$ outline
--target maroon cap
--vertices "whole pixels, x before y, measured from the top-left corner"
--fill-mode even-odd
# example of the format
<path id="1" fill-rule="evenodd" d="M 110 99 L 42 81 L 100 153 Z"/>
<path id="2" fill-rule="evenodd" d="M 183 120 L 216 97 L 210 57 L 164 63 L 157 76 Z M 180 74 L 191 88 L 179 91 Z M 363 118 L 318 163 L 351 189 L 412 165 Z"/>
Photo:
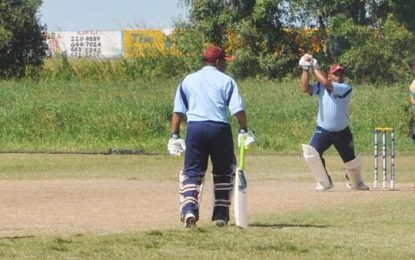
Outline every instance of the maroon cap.
<path id="1" fill-rule="evenodd" d="M 207 62 L 214 62 L 218 60 L 219 59 L 224 59 L 227 61 L 232 61 L 236 58 L 233 56 L 231 56 L 227 55 L 223 49 L 217 46 L 210 46 L 212 47 L 207 48 L 203 54 L 203 60 Z"/>
<path id="2" fill-rule="evenodd" d="M 329 73 L 332 74 L 333 74 L 338 71 L 340 71 L 344 73 L 345 71 L 343 67 L 344 66 L 342 66 L 339 64 L 333 64 L 329 69 Z"/>

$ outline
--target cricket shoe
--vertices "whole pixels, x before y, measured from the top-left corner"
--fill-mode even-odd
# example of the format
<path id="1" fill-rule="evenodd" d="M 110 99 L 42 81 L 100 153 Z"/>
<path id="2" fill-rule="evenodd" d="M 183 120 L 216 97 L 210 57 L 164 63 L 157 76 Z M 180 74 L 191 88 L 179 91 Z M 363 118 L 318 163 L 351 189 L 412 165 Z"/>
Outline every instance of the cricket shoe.
<path id="1" fill-rule="evenodd" d="M 195 217 L 194 213 L 189 212 L 187 213 L 186 214 L 184 220 L 184 227 L 187 228 L 195 228 L 196 226 L 196 215 Z"/>
<path id="2" fill-rule="evenodd" d="M 332 182 L 330 182 L 330 186 L 328 187 L 325 186 L 320 183 L 317 183 L 317 185 L 315 189 L 315 190 L 320 192 L 322 191 L 326 191 L 333 188 L 334 186 Z"/>
<path id="3" fill-rule="evenodd" d="M 215 222 L 216 226 L 221 227 L 227 226 L 227 224 L 228 224 L 226 220 L 220 219 L 219 219 L 215 220 Z"/>
<path id="4" fill-rule="evenodd" d="M 330 183 L 329 187 L 324 186 L 321 182 L 317 182 L 317 186 L 316 186 L 315 190 L 320 192 L 321 191 L 326 191 L 333 188 L 334 186 L 334 185 L 330 176 L 328 176 L 329 182 Z"/>
<path id="5" fill-rule="evenodd" d="M 349 181 L 346 185 L 349 189 L 354 190 L 369 190 L 369 188 L 364 182 L 360 182 L 357 187 L 353 187 L 351 183 Z"/>

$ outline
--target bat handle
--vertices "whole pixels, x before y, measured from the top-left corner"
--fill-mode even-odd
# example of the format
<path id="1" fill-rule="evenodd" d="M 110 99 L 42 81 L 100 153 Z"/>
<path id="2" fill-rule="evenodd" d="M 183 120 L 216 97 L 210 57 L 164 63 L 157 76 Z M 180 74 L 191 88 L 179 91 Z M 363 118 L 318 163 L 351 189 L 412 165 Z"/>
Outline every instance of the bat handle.
<path id="1" fill-rule="evenodd" d="M 240 141 L 240 146 L 239 163 L 239 169 L 244 170 L 245 166 L 244 168 L 245 162 L 245 149 L 246 151 L 245 144 L 245 137 L 242 137 Z"/>

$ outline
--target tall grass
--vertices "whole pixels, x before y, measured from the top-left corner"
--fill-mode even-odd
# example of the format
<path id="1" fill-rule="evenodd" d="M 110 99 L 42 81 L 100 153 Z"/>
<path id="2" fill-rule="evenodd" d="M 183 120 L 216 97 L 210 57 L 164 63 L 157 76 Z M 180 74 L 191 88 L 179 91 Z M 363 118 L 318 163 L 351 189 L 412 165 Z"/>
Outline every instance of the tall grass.
<path id="1" fill-rule="evenodd" d="M 141 79 L 167 79 L 175 77 L 178 75 L 183 75 L 187 72 L 187 67 L 185 63 L 186 57 L 182 57 L 169 53 L 164 54 L 160 53 L 149 52 L 146 56 L 132 59 L 109 59 L 105 60 L 87 59 L 68 59 L 65 55 L 64 56 L 46 60 L 42 71 L 39 76 L 40 79 L 52 81 L 57 80 L 95 80 L 126 81 Z"/>
<path id="2" fill-rule="evenodd" d="M 0 97 L 2 105 L 0 109 L 0 123 L 2 127 L 0 133 L 0 143 L 3 150 L 31 150 L 86 151 L 102 151 L 110 147 L 134 147 L 151 151 L 157 150 L 160 145 L 162 136 L 167 136 L 166 131 L 171 108 L 170 103 L 159 102 L 170 98 L 171 87 L 165 85 L 156 87 L 153 82 L 87 82 L 65 81 L 54 81 L 41 83 L 25 82 L 1 82 L 2 90 Z"/>
<path id="3" fill-rule="evenodd" d="M 298 79 L 282 81 L 241 81 L 241 91 L 246 100 L 250 127 L 256 131 L 258 139 L 254 149 L 258 152 L 263 151 L 274 151 L 288 153 L 297 152 L 300 143 L 308 143 L 314 130 L 317 112 L 317 97 L 311 97 L 301 92 Z M 410 139 L 408 123 L 410 118 L 409 107 L 409 98 L 406 84 L 399 85 L 379 87 L 364 85 L 354 86 L 351 110 L 351 127 L 354 134 L 355 144 L 357 151 L 367 153 L 372 152 L 373 131 L 376 126 L 389 126 L 396 129 L 398 150 L 405 151 L 413 150 L 414 145 Z"/>
<path id="4" fill-rule="evenodd" d="M 102 78 L 68 79 L 49 78 L 39 81 L 0 81 L 1 90 L 0 95 L 0 151 L 20 150 L 75 151 L 103 151 L 111 147 L 142 149 L 149 153 L 166 153 L 166 142 L 169 137 L 173 98 L 180 79 L 162 79 L 146 80 L 138 77 L 134 79 L 121 79 L 109 77 L 110 66 L 103 65 L 98 71 L 84 72 L 102 75 Z M 314 129 L 317 110 L 317 99 L 301 93 L 298 79 L 290 79 L 283 81 L 247 80 L 238 82 L 241 92 L 246 101 L 250 128 L 255 130 L 258 138 L 252 152 L 260 154 L 277 152 L 290 154 L 298 152 L 300 143 L 307 143 Z M 396 128 L 397 151 L 412 151 L 414 146 L 409 137 L 409 100 L 406 83 L 392 86 L 377 87 L 364 85 L 355 86 L 353 93 L 352 109 L 352 130 L 354 134 L 357 152 L 370 153 L 372 148 L 373 130 L 375 126 L 388 126 Z"/>

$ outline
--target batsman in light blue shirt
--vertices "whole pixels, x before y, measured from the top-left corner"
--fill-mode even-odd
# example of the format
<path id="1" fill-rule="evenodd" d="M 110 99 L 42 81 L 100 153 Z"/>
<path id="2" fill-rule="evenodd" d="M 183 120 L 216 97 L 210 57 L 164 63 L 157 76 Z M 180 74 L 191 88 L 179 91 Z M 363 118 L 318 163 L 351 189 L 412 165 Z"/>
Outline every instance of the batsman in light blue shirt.
<path id="1" fill-rule="evenodd" d="M 229 114 L 234 115 L 240 111 L 244 111 L 245 107 L 244 103 L 239 93 L 239 90 L 236 82 L 229 76 L 225 74 L 213 66 L 205 66 L 200 70 L 187 76 L 180 85 L 177 90 L 174 103 L 174 112 L 177 113 L 186 114 L 188 122 L 212 121 L 216 122 L 229 123 Z"/>
<path id="2" fill-rule="evenodd" d="M 355 155 L 352 132 L 349 127 L 350 121 L 349 110 L 353 89 L 351 85 L 344 82 L 344 69 L 342 65 L 338 64 L 333 64 L 330 68 L 327 76 L 322 72 L 316 59 L 309 54 L 306 54 L 301 57 L 299 64 L 303 70 L 301 78 L 301 88 L 304 93 L 318 97 L 318 104 L 317 125 L 309 145 L 302 144 L 304 158 L 316 180 L 317 184 L 316 191 L 325 191 L 334 188 L 332 180 L 326 169 L 326 163 L 323 157 L 324 152 L 333 144 L 345 164 L 347 183 L 347 187 L 353 190 L 367 190 L 370 188 L 363 182 L 361 170 L 361 158 Z M 309 75 L 310 71 L 314 73 L 317 83 L 313 84 L 309 84 Z"/>
<path id="3" fill-rule="evenodd" d="M 319 82 L 312 85 L 312 95 L 318 96 L 319 100 L 318 112 L 317 119 L 317 125 L 326 130 L 332 132 L 337 132 L 346 129 L 349 125 L 350 120 L 349 115 L 349 108 L 352 95 L 352 87 L 349 83 L 344 83 L 332 82 L 333 88 L 331 92 L 328 91 L 325 86 Z"/>
<path id="4" fill-rule="evenodd" d="M 180 84 L 175 94 L 172 122 L 172 135 L 168 143 L 168 150 L 173 156 L 185 152 L 184 167 L 180 174 L 180 204 L 181 220 L 186 228 L 195 227 L 199 217 L 199 210 L 204 180 L 208 165 L 208 159 L 211 159 L 214 191 L 214 203 L 212 217 L 217 226 L 226 226 L 229 220 L 229 209 L 231 205 L 231 197 L 235 173 L 236 158 L 234 152 L 233 139 L 229 116 L 235 116 L 239 125 L 238 141 L 244 140 L 245 147 L 254 141 L 254 136 L 247 128 L 247 119 L 244 103 L 240 95 L 237 83 L 229 75 L 225 74 L 226 62 L 234 58 L 227 56 L 221 47 L 211 46 L 203 54 L 204 67 L 198 71 L 188 74 Z M 185 115 L 187 119 L 187 129 L 186 142 L 179 137 L 180 125 Z"/>

